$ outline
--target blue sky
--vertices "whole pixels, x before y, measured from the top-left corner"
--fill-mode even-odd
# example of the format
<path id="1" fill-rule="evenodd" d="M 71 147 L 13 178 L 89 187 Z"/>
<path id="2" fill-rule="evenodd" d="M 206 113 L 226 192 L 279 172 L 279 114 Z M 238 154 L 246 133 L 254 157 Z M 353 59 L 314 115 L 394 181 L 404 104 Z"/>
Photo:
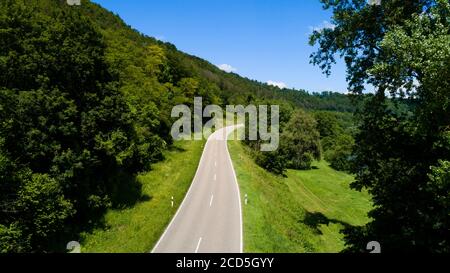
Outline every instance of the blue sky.
<path id="1" fill-rule="evenodd" d="M 309 56 L 315 49 L 308 45 L 308 34 L 315 28 L 330 26 L 331 12 L 323 10 L 319 0 L 154 0 L 150 1 L 134 0 L 93 0 L 97 3 L 119 15 L 128 24 L 143 33 L 174 44 L 182 51 L 205 59 L 216 65 L 224 65 L 223 69 L 230 69 L 243 76 L 263 82 L 283 83 L 289 87 L 317 92 L 328 90 L 346 93 L 345 67 L 341 61 L 333 68 L 331 76 L 327 78 L 318 68 L 309 63 Z"/>

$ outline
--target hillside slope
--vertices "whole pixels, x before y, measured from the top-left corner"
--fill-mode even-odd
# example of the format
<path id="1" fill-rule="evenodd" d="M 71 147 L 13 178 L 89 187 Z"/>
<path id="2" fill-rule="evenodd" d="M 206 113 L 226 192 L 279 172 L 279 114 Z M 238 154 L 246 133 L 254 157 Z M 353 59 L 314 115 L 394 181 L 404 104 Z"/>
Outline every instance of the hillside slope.
<path id="1" fill-rule="evenodd" d="M 173 106 L 180 104 L 193 105 L 194 96 L 202 96 L 204 104 L 279 104 L 310 109 L 352 111 L 348 97 L 344 95 L 329 93 L 311 95 L 304 91 L 283 90 L 222 71 L 206 61 L 179 51 L 174 46 L 144 35 L 128 26 L 116 15 L 89 1 L 81 1 L 81 6 L 69 6 L 64 0 L 3 0 L 0 4 L 0 182 L 0 252 L 42 252 L 61 251 L 74 236 L 100 225 L 107 209 L 119 209 L 138 203 L 145 194 L 137 175 L 147 172 L 164 159 L 167 150 L 174 146 L 170 131 L 173 121 L 170 114 Z"/>
<path id="2" fill-rule="evenodd" d="M 234 164 L 242 195 L 248 195 L 248 204 L 243 206 L 244 224 L 244 246 L 246 252 L 267 253 L 335 253 L 344 250 L 344 236 L 340 232 L 343 228 L 351 226 L 362 226 L 369 221 L 367 213 L 372 207 L 370 195 L 365 192 L 359 192 L 351 189 L 349 185 L 355 178 L 351 175 L 333 170 L 325 161 L 316 162 L 312 170 L 288 170 L 286 177 L 278 176 L 271 173 L 256 165 L 251 157 L 247 147 L 236 141 L 231 141 L 228 146 Z"/>
<path id="3" fill-rule="evenodd" d="M 327 91 L 328 92 L 310 94 L 306 90 L 280 89 L 276 87 L 240 76 L 234 73 L 229 73 L 222 71 L 214 65 L 198 57 L 187 54 L 178 50 L 175 45 L 157 40 L 153 38 L 140 33 L 129 26 L 118 16 L 104 9 L 97 4 L 86 1 L 82 1 L 82 7 L 76 7 L 84 14 L 89 16 L 96 25 L 98 25 L 107 39 L 109 46 L 113 47 L 118 44 L 127 45 L 119 50 L 126 51 L 129 53 L 152 45 L 156 45 L 163 48 L 168 68 L 167 74 L 165 78 L 160 78 L 161 82 L 170 82 L 176 84 L 182 77 L 190 77 L 203 79 L 215 85 L 210 91 L 217 91 L 223 103 L 238 104 L 243 104 L 262 99 L 271 100 L 281 100 L 290 102 L 299 107 L 309 109 L 320 110 L 343 111 L 353 111 L 354 107 L 349 100 L 348 96 Z M 138 62 L 139 58 L 129 59 L 135 66 L 141 66 Z M 50 1 L 52 0 L 39 1 L 42 2 Z"/>

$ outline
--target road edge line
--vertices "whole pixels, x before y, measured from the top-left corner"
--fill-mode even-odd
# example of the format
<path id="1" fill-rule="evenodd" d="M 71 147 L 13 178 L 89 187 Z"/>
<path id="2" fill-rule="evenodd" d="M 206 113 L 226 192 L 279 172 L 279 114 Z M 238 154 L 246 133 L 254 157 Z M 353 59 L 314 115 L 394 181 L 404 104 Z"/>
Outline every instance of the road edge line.
<path id="1" fill-rule="evenodd" d="M 245 126 L 241 124 L 233 126 L 236 127 L 228 134 L 227 135 L 225 143 L 226 149 L 228 155 L 228 159 L 231 165 L 233 174 L 234 176 L 235 185 L 236 185 L 239 197 L 238 199 L 239 201 L 240 221 L 240 248 L 240 253 L 244 253 L 243 250 L 243 239 L 244 241 L 243 232 L 243 216 L 242 211 L 241 196 L 239 184 L 237 178 L 234 167 L 228 147 L 228 138 L 231 133 L 234 133 L 235 130 L 239 130 L 239 128 L 245 127 Z"/>
<path id="2" fill-rule="evenodd" d="M 174 221 L 175 220 L 189 195 L 190 194 L 194 184 L 197 180 L 197 177 L 200 167 L 202 164 L 206 150 L 207 146 L 213 135 L 212 133 L 208 138 L 203 149 L 201 157 L 198 164 L 196 172 L 188 190 L 182 202 L 178 208 L 175 214 L 165 229 L 163 233 L 155 245 L 152 249 L 150 253 L 156 253 L 154 252 L 161 242 L 172 225 Z"/>

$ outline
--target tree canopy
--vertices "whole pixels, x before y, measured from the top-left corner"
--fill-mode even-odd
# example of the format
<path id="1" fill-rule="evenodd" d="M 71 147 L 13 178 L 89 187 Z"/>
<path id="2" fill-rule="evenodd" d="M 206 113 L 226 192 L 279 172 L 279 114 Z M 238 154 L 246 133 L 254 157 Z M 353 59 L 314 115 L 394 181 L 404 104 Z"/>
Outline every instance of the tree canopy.
<path id="1" fill-rule="evenodd" d="M 312 109 L 347 111 L 354 111 L 348 96 L 330 92 L 311 94 L 302 90 L 284 90 L 224 72 L 206 61 L 179 51 L 174 45 L 162 42 L 133 30 L 114 14 L 89 1 L 83 1 L 81 6 L 70 6 L 59 0 L 5 0 L 0 2 L 0 252 L 42 252 L 63 251 L 66 242 L 73 239 L 73 235 L 97 225 L 106 209 L 127 207 L 140 199 L 140 185 L 135 178 L 138 173 L 151 169 L 152 164 L 163 159 L 164 151 L 172 145 L 170 128 L 173 121 L 170 115 L 173 105 L 184 104 L 193 107 L 194 96 L 202 96 L 204 104 L 229 104 L 272 103 L 282 105 L 282 123 L 288 123 L 293 107 Z M 284 170 L 287 160 L 278 153 L 278 169 Z M 316 154 L 316 133 L 307 143 L 313 148 L 312 155 Z M 307 150 L 291 155 L 305 157 Z M 288 138 L 296 142 L 298 136 L 291 134 Z"/>
<path id="2" fill-rule="evenodd" d="M 312 62 L 319 65 L 328 73 L 336 54 L 343 56 L 347 65 L 350 90 L 357 94 L 362 93 L 365 82 L 376 86 L 375 94 L 364 99 L 363 106 L 358 111 L 359 127 L 356 135 L 354 169 L 356 180 L 352 185 L 357 189 L 367 188 L 372 195 L 375 207 L 370 214 L 373 220 L 364 227 L 346 229 L 346 239 L 349 251 L 365 251 L 366 244 L 373 240 L 379 241 L 384 251 L 406 251 L 449 252 L 450 225 L 449 202 L 450 183 L 448 176 L 450 115 L 449 105 L 450 91 L 449 79 L 450 47 L 450 4 L 446 1 L 417 0 L 413 1 L 382 1 L 380 5 L 370 5 L 361 0 L 336 1 L 322 0 L 324 7 L 332 9 L 335 28 L 315 32 L 311 37 L 311 44 L 319 44 L 319 49 L 312 57 Z M 401 101 L 408 100 L 410 107 L 402 107 Z"/>

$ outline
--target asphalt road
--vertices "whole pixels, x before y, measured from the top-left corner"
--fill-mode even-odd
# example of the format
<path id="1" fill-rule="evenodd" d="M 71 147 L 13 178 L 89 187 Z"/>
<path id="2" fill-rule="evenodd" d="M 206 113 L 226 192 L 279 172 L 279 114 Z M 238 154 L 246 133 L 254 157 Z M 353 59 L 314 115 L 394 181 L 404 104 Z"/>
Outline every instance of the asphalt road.
<path id="1" fill-rule="evenodd" d="M 242 220 L 240 194 L 235 174 L 227 146 L 227 136 L 239 126 L 233 126 L 218 130 L 208 138 L 197 171 L 190 188 L 176 214 L 153 250 L 154 253 L 239 253 L 243 252 L 242 235 Z"/>

